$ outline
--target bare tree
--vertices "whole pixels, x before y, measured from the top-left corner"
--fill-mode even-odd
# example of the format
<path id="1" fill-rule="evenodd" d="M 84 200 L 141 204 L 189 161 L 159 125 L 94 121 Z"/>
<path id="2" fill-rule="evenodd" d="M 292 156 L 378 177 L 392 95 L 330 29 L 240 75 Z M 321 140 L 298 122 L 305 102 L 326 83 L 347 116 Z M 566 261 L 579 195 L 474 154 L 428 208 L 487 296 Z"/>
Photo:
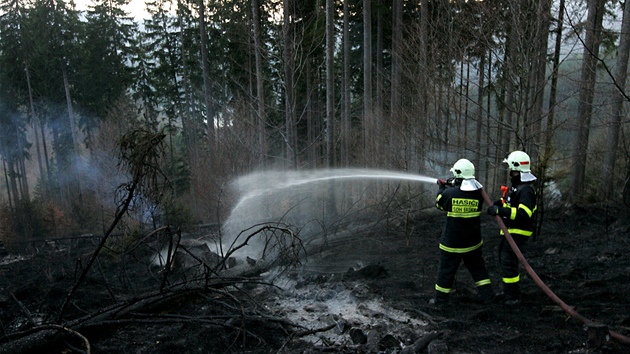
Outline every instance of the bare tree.
<path id="1" fill-rule="evenodd" d="M 326 0 L 326 145 L 327 149 L 326 154 L 327 167 L 331 168 L 334 164 L 334 119 L 335 115 L 334 104 L 334 43 L 335 39 L 334 26 L 334 13 L 335 11 L 334 0 Z"/>
<path id="2" fill-rule="evenodd" d="M 383 54 L 384 50 L 383 35 L 384 30 L 383 27 L 383 11 L 382 0 L 377 0 L 377 11 L 376 15 L 377 21 L 376 38 L 376 76 L 375 74 L 376 84 L 375 93 L 376 101 L 374 109 L 374 124 L 376 131 L 382 131 L 383 126 L 384 102 L 384 81 Z M 387 143 L 379 139 L 378 145 L 383 145 Z"/>
<path id="3" fill-rule="evenodd" d="M 70 84 L 68 79 L 68 75 L 67 66 L 65 62 L 61 62 L 61 69 L 63 77 L 64 89 L 65 94 L 66 98 L 67 107 L 67 111 L 72 142 L 74 154 L 72 157 L 74 159 L 80 157 L 80 152 L 77 135 L 77 128 L 75 123 L 75 119 L 70 91 Z M 73 182 L 76 187 L 80 198 L 82 195 L 82 183 L 80 179 L 75 179 Z M 66 185 L 66 188 L 71 188 L 71 185 Z"/>
<path id="4" fill-rule="evenodd" d="M 421 122 L 426 122 L 429 112 L 428 108 L 429 106 L 428 97 L 429 82 L 428 78 L 429 74 L 428 44 L 429 40 L 428 28 L 429 20 L 428 0 L 421 0 L 420 9 L 419 33 L 420 38 L 418 58 L 420 63 L 420 75 L 418 85 L 418 106 L 419 110 L 416 115 L 418 120 L 413 123 L 413 131 L 411 135 L 410 148 L 411 151 L 410 160 L 412 164 L 412 171 L 421 170 L 424 166 L 419 165 L 423 141 L 422 135 L 424 130 Z"/>
<path id="5" fill-rule="evenodd" d="M 492 185 L 495 186 L 497 185 L 497 174 L 491 174 L 490 171 L 491 165 L 489 155 L 490 157 L 492 138 L 494 137 L 490 134 L 491 122 L 491 95 L 489 92 L 486 96 L 486 129 L 486 134 L 485 138 L 486 146 L 485 150 L 486 158 L 486 171 L 485 180 L 490 181 L 492 178 Z M 492 51 L 488 49 L 487 55 L 488 57 L 486 66 L 487 68 L 487 79 L 488 83 L 492 83 L 492 72 L 493 60 Z"/>
<path id="6" fill-rule="evenodd" d="M 616 69 L 614 78 L 615 84 L 612 89 L 611 96 L 613 100 L 611 109 L 612 113 L 611 121 L 608 130 L 606 142 L 607 143 L 603 166 L 601 173 L 598 193 L 600 197 L 605 199 L 609 198 L 612 191 L 613 183 L 615 175 L 615 164 L 617 156 L 620 128 L 623 115 L 623 104 L 625 100 L 623 92 L 628 74 L 628 63 L 630 51 L 630 6 L 627 1 L 623 5 L 624 9 Z"/>
<path id="7" fill-rule="evenodd" d="M 482 150 L 483 144 L 482 136 L 483 120 L 483 108 L 485 77 L 486 53 L 481 53 L 478 69 L 478 88 L 476 102 L 477 108 L 475 116 L 476 123 L 475 136 L 475 141 L 474 146 L 476 150 L 476 158 L 477 164 L 481 164 L 483 156 Z M 488 176 L 488 171 L 487 167 L 484 169 L 486 174 L 483 180 L 487 180 Z"/>
<path id="8" fill-rule="evenodd" d="M 207 36 L 205 14 L 206 13 L 204 0 L 199 0 L 199 15 L 201 55 L 201 64 L 203 73 L 204 95 L 205 110 L 207 123 L 208 147 L 211 152 L 208 157 L 212 159 L 212 151 L 214 151 L 216 147 L 216 135 L 214 118 L 214 111 L 212 95 L 212 84 L 210 76 L 210 71 L 208 59 L 207 44 L 208 39 Z"/>
<path id="9" fill-rule="evenodd" d="M 588 0 L 588 14 L 586 28 L 586 34 L 584 42 L 583 60 L 581 70 L 581 76 L 579 97 L 578 102 L 576 139 L 574 143 L 571 182 L 571 189 L 569 193 L 569 199 L 574 202 L 579 201 L 583 196 L 590 126 L 592 114 L 592 108 L 596 75 L 596 67 L 598 60 L 599 50 L 601 38 L 603 15 L 605 8 L 605 0 Z"/>
<path id="10" fill-rule="evenodd" d="M 393 0 L 392 33 L 391 58 L 391 94 L 390 113 L 392 121 L 400 119 L 401 106 L 401 56 L 400 52 L 402 48 L 402 43 L 403 11 L 402 0 Z"/>
<path id="11" fill-rule="evenodd" d="M 373 116 L 372 83 L 372 42 L 371 9 L 371 0 L 363 0 L 363 75 L 364 92 L 363 95 L 363 116 L 364 160 L 365 165 L 371 165 L 369 156 L 373 156 L 372 152 L 374 151 L 373 132 L 374 127 Z"/>
<path id="12" fill-rule="evenodd" d="M 43 166 L 41 150 L 40 147 L 39 132 L 37 123 L 39 120 L 36 114 L 33 96 L 33 91 L 31 85 L 30 75 L 28 65 L 29 64 L 25 63 L 25 72 L 27 84 L 28 93 L 29 101 L 29 107 L 31 118 L 31 125 L 33 129 L 35 136 L 35 144 L 39 170 L 40 174 L 42 196 L 46 197 L 47 195 L 48 183 Z"/>
<path id="13" fill-rule="evenodd" d="M 524 4 L 518 0 L 509 2 L 513 5 L 510 12 L 510 22 L 508 26 L 508 36 L 505 43 L 504 67 L 501 78 L 503 83 L 502 87 L 504 98 L 499 115 L 499 131 L 498 135 L 501 149 L 498 154 L 506 154 L 511 148 L 511 134 L 508 134 L 507 130 L 512 129 L 517 132 L 514 116 L 516 103 L 516 87 L 515 87 L 517 72 L 517 67 L 522 58 L 519 55 L 521 51 L 518 40 L 521 34 L 520 22 L 519 20 Z"/>
<path id="14" fill-rule="evenodd" d="M 549 160 L 552 153 L 552 143 L 554 127 L 555 114 L 558 86 L 558 78 L 560 62 L 560 56 L 562 45 L 562 40 L 563 26 L 565 7 L 565 0 L 560 0 L 556 27 L 555 32 L 555 45 L 552 60 L 551 84 L 549 98 L 549 109 L 547 115 L 547 119 L 545 132 L 544 147 L 543 153 L 538 158 L 538 165 L 542 180 L 544 181 L 546 172 L 549 165 Z"/>
<path id="15" fill-rule="evenodd" d="M 284 0 L 283 30 L 284 38 L 284 49 L 283 56 L 284 60 L 285 118 L 285 139 L 286 155 L 288 166 L 292 168 L 297 167 L 297 149 L 295 119 L 294 84 L 293 77 L 295 73 L 294 62 L 294 35 L 292 19 L 293 0 Z"/>
<path id="16" fill-rule="evenodd" d="M 260 21 L 260 7 L 259 0 L 251 0 L 252 11 L 253 33 L 256 71 L 256 96 L 257 118 L 258 138 L 259 152 L 262 159 L 266 152 L 266 115 L 265 106 L 264 83 L 264 77 L 262 63 L 262 53 Z"/>
<path id="17" fill-rule="evenodd" d="M 547 55 L 550 21 L 550 16 L 551 0 L 539 0 L 535 9 L 537 17 L 535 29 L 532 58 L 532 67 L 530 79 L 530 90 L 528 94 L 530 103 L 528 105 L 532 109 L 526 110 L 527 118 L 525 122 L 525 140 L 526 144 L 525 148 L 531 156 L 537 157 L 540 144 L 544 139 L 542 137 L 543 105 L 546 82 Z"/>
<path id="18" fill-rule="evenodd" d="M 350 123 L 351 101 L 350 74 L 350 36 L 349 29 L 350 25 L 349 20 L 349 1 L 345 0 L 343 2 L 343 112 L 342 137 L 343 145 L 341 150 L 342 160 L 342 165 L 348 166 L 350 162 L 350 133 L 351 127 Z"/>

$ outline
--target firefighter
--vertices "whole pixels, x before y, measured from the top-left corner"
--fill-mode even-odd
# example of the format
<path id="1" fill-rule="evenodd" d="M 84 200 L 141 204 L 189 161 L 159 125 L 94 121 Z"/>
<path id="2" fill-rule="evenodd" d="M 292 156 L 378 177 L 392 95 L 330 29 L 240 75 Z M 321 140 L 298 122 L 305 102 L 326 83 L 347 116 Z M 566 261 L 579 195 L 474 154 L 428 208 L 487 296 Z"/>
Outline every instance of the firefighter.
<path id="1" fill-rule="evenodd" d="M 436 207 L 442 211 L 446 211 L 447 215 L 439 246 L 440 252 L 439 268 L 435 288 L 435 297 L 430 300 L 431 305 L 440 305 L 446 303 L 453 288 L 456 273 L 462 260 L 471 275 L 477 287 L 478 294 L 482 302 L 487 304 L 493 301 L 494 293 L 482 253 L 483 240 L 481 236 L 480 219 L 483 203 L 483 199 L 481 191 L 482 186 L 474 177 L 475 170 L 474 166 L 468 159 L 459 159 L 451 169 L 453 176 L 446 181 L 438 179 L 439 188 L 436 199 Z"/>
<path id="2" fill-rule="evenodd" d="M 504 198 L 496 201 L 487 210 L 488 214 L 492 216 L 500 215 L 509 233 L 522 253 L 525 251 L 525 245 L 534 233 L 535 224 L 534 219 L 537 207 L 535 185 L 536 177 L 532 174 L 531 169 L 530 157 L 524 151 L 512 151 L 502 163 L 507 163 L 510 177 L 510 185 Z M 506 305 L 514 306 L 519 304 L 521 300 L 519 262 L 516 255 L 503 236 L 499 246 L 499 260 L 503 285 L 503 293 Z"/>

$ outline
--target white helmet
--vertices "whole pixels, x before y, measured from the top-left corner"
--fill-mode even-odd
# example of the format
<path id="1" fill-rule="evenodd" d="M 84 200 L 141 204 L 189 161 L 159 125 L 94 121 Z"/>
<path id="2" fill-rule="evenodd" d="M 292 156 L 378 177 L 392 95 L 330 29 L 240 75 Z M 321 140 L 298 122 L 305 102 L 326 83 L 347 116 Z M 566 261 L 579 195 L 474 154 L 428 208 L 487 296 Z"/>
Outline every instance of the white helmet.
<path id="1" fill-rule="evenodd" d="M 455 178 L 470 179 L 475 178 L 474 173 L 475 175 L 475 168 L 473 164 L 469 160 L 465 159 L 461 159 L 456 162 L 450 170 L 453 174 Z"/>
<path id="2" fill-rule="evenodd" d="M 530 159 L 529 155 L 522 151 L 514 151 L 509 154 L 507 158 L 503 160 L 503 163 L 507 163 L 510 170 L 515 171 L 529 173 L 531 172 L 531 168 Z"/>

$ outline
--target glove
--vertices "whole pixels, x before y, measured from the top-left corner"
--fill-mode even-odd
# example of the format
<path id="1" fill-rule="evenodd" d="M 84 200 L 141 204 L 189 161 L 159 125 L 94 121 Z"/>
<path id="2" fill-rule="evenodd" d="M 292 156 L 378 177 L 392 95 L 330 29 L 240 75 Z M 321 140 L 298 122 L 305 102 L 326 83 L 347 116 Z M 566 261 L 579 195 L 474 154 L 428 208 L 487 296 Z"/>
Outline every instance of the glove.
<path id="1" fill-rule="evenodd" d="M 499 206 L 495 205 L 491 205 L 487 210 L 487 213 L 491 216 L 495 216 L 499 214 Z"/>
<path id="2" fill-rule="evenodd" d="M 511 210 L 510 208 L 502 207 L 496 205 L 492 205 L 487 209 L 487 213 L 492 216 L 494 216 L 498 215 L 502 217 L 507 218 L 510 216 Z"/>
<path id="3" fill-rule="evenodd" d="M 453 186 L 452 182 L 455 180 L 450 178 L 448 179 L 437 179 L 437 183 L 439 187 L 439 191 L 440 193 L 444 191 L 447 187 L 449 187 Z"/>
<path id="4" fill-rule="evenodd" d="M 499 200 L 494 201 L 493 205 L 496 206 L 502 207 L 504 202 L 503 203 L 503 199 L 499 199 Z"/>
<path id="5" fill-rule="evenodd" d="M 446 187 L 454 187 L 455 185 L 455 179 L 456 178 L 452 177 L 445 180 L 443 179 L 437 179 L 437 183 L 439 186 L 439 188 L 440 192 L 446 189 Z"/>

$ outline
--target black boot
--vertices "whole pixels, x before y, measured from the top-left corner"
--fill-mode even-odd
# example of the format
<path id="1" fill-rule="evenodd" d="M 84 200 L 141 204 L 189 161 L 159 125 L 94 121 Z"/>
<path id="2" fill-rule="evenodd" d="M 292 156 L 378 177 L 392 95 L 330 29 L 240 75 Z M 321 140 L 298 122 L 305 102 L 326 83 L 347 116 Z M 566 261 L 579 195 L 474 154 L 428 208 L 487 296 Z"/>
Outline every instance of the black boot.
<path id="1" fill-rule="evenodd" d="M 491 304 L 494 300 L 495 295 L 492 286 L 489 284 L 485 285 L 482 285 L 477 288 L 479 298 L 483 304 Z"/>
<path id="2" fill-rule="evenodd" d="M 437 291 L 436 290 L 436 294 L 434 298 L 430 299 L 429 304 L 435 306 L 440 306 L 444 305 L 448 302 L 449 298 L 449 294 Z"/>
<path id="3" fill-rule="evenodd" d="M 509 306 L 515 306 L 519 305 L 521 300 L 521 296 L 520 287 L 518 283 L 504 283 L 504 289 L 505 299 L 504 303 Z"/>

